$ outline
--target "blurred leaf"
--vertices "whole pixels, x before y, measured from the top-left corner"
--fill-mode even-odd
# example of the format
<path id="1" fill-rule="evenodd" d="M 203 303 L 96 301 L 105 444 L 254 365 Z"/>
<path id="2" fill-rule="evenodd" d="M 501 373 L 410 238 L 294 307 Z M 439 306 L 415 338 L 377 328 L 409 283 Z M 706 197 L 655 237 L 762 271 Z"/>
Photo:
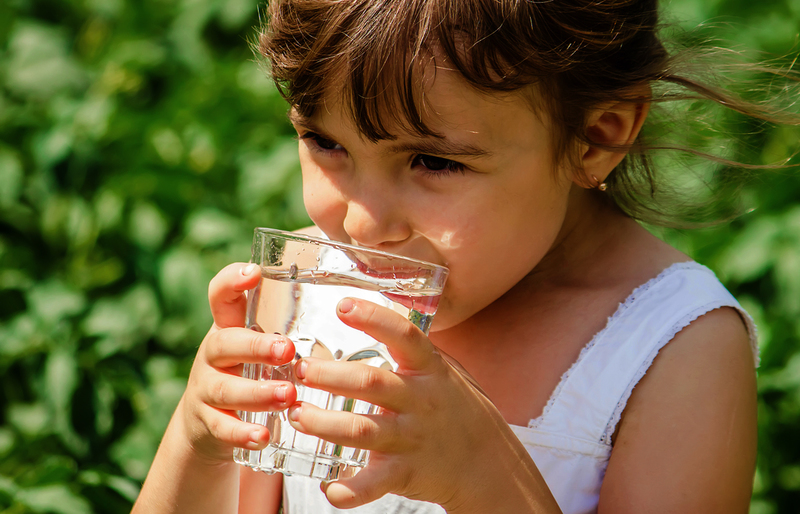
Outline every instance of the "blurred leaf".
<path id="1" fill-rule="evenodd" d="M 207 172 L 213 167 L 216 162 L 217 156 L 217 151 L 213 136 L 210 131 L 196 124 L 189 127 L 185 130 L 185 139 L 188 143 L 189 147 L 188 156 L 188 164 L 196 173 L 203 173 Z"/>
<path id="2" fill-rule="evenodd" d="M 4 458 L 8 453 L 12 450 L 15 443 L 15 437 L 13 433 L 9 428 L 5 427 L 0 427 L 0 459 Z"/>
<path id="3" fill-rule="evenodd" d="M 84 137 L 95 140 L 101 139 L 107 132 L 111 118 L 116 108 L 116 103 L 110 96 L 96 94 L 88 97 L 81 104 L 75 115 L 73 128 L 74 132 Z"/>
<path id="4" fill-rule="evenodd" d="M 255 9 L 252 1 L 248 0 L 223 0 L 220 5 L 219 10 L 219 17 L 223 26 L 230 30 L 242 28 L 245 23 L 252 18 Z"/>
<path id="5" fill-rule="evenodd" d="M 278 91 L 273 82 L 268 78 L 267 73 L 259 64 L 253 61 L 245 61 L 239 65 L 236 78 L 238 86 L 242 89 L 249 92 L 254 95 L 267 98 L 272 97 L 278 99 Z"/>
<path id="6" fill-rule="evenodd" d="M 49 432 L 49 425 L 51 421 L 51 417 L 50 412 L 44 404 L 37 403 L 35 404 L 11 404 L 7 410 L 7 416 L 9 423 L 27 437 L 36 437 Z"/>
<path id="7" fill-rule="evenodd" d="M 18 21 L 10 36 L 6 83 L 11 90 L 20 95 L 29 95 L 45 98 L 49 97 L 63 90 L 76 90 L 86 85 L 86 76 L 80 66 L 67 52 L 69 45 L 62 30 L 37 23 Z"/>
<path id="8" fill-rule="evenodd" d="M 243 229 L 241 221 L 225 213 L 215 209 L 203 209 L 191 213 L 186 222 L 186 231 L 187 239 L 197 244 L 202 247 L 212 246 L 236 240 L 240 240 L 247 237 L 247 231 Z"/>
<path id="9" fill-rule="evenodd" d="M 143 425 L 139 424 L 132 427 L 114 443 L 110 450 L 110 457 L 125 471 L 126 475 L 134 479 L 143 481 L 155 455 L 158 439 Z"/>
<path id="10" fill-rule="evenodd" d="M 183 143 L 177 133 L 171 129 L 167 128 L 160 128 L 155 131 L 151 137 L 151 142 L 156 151 L 163 161 L 168 164 L 174 166 L 179 164 L 182 159 L 184 151 Z"/>
<path id="11" fill-rule="evenodd" d="M 130 215 L 129 232 L 131 239 L 144 248 L 153 249 L 160 247 L 163 242 L 169 227 L 167 219 L 155 205 L 148 203 L 140 202 L 135 205 Z"/>
<path id="12" fill-rule="evenodd" d="M 242 155 L 239 160 L 238 199 L 248 208 L 253 208 L 263 203 L 272 196 L 282 191 L 285 182 L 291 174 L 299 174 L 299 160 L 296 141 L 287 139 L 275 145 L 274 149 L 266 153 L 254 153 Z"/>
<path id="13" fill-rule="evenodd" d="M 71 424 L 72 398 L 78 383 L 79 375 L 78 365 L 74 353 L 62 347 L 57 349 L 48 356 L 45 366 L 44 382 L 48 406 L 53 414 L 53 427 L 67 448 L 77 455 L 83 455 L 88 449 L 87 443 L 76 434 Z"/>
<path id="14" fill-rule="evenodd" d="M 86 500 L 75 493 L 67 486 L 63 484 L 55 484 L 46 486 L 26 489 L 19 491 L 17 498 L 19 502 L 30 508 L 35 512 L 46 513 L 71 514 L 92 514 L 92 509 L 90 505 Z"/>
<path id="15" fill-rule="evenodd" d="M 112 64 L 108 65 L 113 69 L 112 73 L 121 71 L 120 66 L 130 66 L 136 69 L 146 69 L 155 67 L 161 64 L 167 59 L 168 55 L 167 51 L 164 46 L 153 40 L 140 38 L 135 38 L 121 42 L 111 50 L 108 59 Z M 130 89 L 125 87 L 114 87 L 113 90 L 124 89 Z"/>
<path id="16" fill-rule="evenodd" d="M 21 193 L 23 182 L 23 167 L 16 152 L 0 146 L 0 208 L 8 207 L 17 201 Z M 3 106 L 0 106 L 1 111 Z"/>
<path id="17" fill-rule="evenodd" d="M 113 427 L 114 419 L 113 410 L 116 404 L 117 397 L 113 387 L 109 382 L 103 378 L 97 378 L 95 381 L 95 392 L 94 401 L 96 413 L 95 422 L 95 428 L 98 434 L 102 436 L 108 435 Z"/>
<path id="18" fill-rule="evenodd" d="M 28 304 L 36 315 L 47 323 L 52 324 L 68 316 L 73 316 L 82 312 L 86 305 L 86 298 L 82 292 L 67 286 L 56 279 L 52 279 L 46 282 L 35 285 L 29 289 L 27 298 Z"/>
<path id="19" fill-rule="evenodd" d="M 4 362 L 12 361 L 19 356 L 29 352 L 34 352 L 40 350 L 40 347 L 44 345 L 45 340 L 32 316 L 26 313 L 14 317 L 10 322 L 4 324 L 0 324 L 0 356 L 4 357 Z"/>
<path id="20" fill-rule="evenodd" d="M 97 14 L 109 17 L 117 17 L 123 10 L 125 5 L 124 0 L 86 0 L 86 6 Z"/>
<path id="21" fill-rule="evenodd" d="M 4 503 L 10 504 L 12 499 L 17 495 L 19 489 L 12 479 L 7 477 L 0 475 L 0 506 Z"/>
<path id="22" fill-rule="evenodd" d="M 66 412 L 70 409 L 71 397 L 77 384 L 78 378 L 78 374 L 77 363 L 75 359 L 74 354 L 65 349 L 59 348 L 48 356 L 45 368 L 45 385 L 50 402 L 50 406 L 57 414 L 60 412 Z"/>
<path id="23" fill-rule="evenodd" d="M 202 39 L 202 31 L 215 9 L 215 2 L 207 0 L 181 0 L 179 13 L 172 23 L 169 34 L 171 42 L 175 45 L 176 53 L 182 64 L 197 73 L 204 73 L 212 67 L 212 57 L 208 47 Z"/>
<path id="24" fill-rule="evenodd" d="M 210 274 L 205 268 L 202 260 L 195 250 L 180 248 L 174 248 L 165 254 L 161 264 L 160 275 L 160 286 L 166 302 L 177 312 L 208 312 L 207 290 Z"/>
<path id="25" fill-rule="evenodd" d="M 793 316 L 800 315 L 800 253 L 798 253 L 798 248 L 787 248 L 779 252 L 775 264 L 774 272 L 780 288 L 781 294 L 781 307 L 787 314 Z"/>
<path id="26" fill-rule="evenodd" d="M 53 246 L 68 246 L 73 249 L 84 248 L 93 244 L 97 234 L 93 213 L 84 199 L 70 195 L 58 195 L 48 199 L 45 205 L 45 210 L 41 219 L 42 233 Z"/>
<path id="27" fill-rule="evenodd" d="M 775 219 L 768 217 L 762 217 L 755 220 L 745 228 L 727 248 L 721 258 L 721 262 L 718 269 L 723 279 L 739 282 L 746 282 L 762 275 L 774 262 L 776 241 L 780 234 L 780 228 Z"/>
<path id="28" fill-rule="evenodd" d="M 104 190 L 96 195 L 94 203 L 95 215 L 100 230 L 102 231 L 117 227 L 122 219 L 122 212 L 124 205 L 123 199 L 117 194 L 110 190 Z"/>
<path id="29" fill-rule="evenodd" d="M 93 470 L 82 472 L 80 476 L 81 482 L 91 485 L 104 485 L 112 489 L 132 503 L 135 501 L 140 491 L 139 485 L 134 481 L 127 478 L 113 475 Z"/>
<path id="30" fill-rule="evenodd" d="M 155 332 L 160 321 L 160 311 L 157 299 L 151 288 L 143 284 L 132 288 L 121 297 L 110 299 L 104 298 L 95 303 L 84 321 L 83 326 L 84 333 L 90 336 L 104 336 L 98 342 L 95 349 L 99 357 L 103 358 L 123 350 L 128 350 L 152 336 Z"/>

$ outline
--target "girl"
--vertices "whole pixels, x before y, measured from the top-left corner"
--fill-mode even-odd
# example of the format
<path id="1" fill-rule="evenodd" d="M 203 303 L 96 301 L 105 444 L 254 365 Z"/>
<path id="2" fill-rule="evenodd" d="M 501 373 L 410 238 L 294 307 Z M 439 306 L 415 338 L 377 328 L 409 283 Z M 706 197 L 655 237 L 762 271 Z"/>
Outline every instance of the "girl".
<path id="1" fill-rule="evenodd" d="M 261 277 L 254 265 L 232 264 L 221 271 L 208 287 L 214 324 L 199 349 L 189 381 L 134 510 L 142 513 L 193 512 L 324 513 L 353 508 L 357 513 L 535 513 L 747 512 L 756 453 L 755 330 L 749 317 L 709 271 L 651 235 L 633 219 L 657 214 L 654 177 L 640 132 L 660 83 L 681 84 L 705 96 L 747 111 L 746 105 L 681 76 L 657 37 L 656 0 L 557 1 L 479 0 L 283 0 L 274 2 L 259 48 L 269 61 L 272 75 L 290 105 L 290 118 L 298 134 L 306 208 L 318 231 L 333 239 L 443 264 L 451 271 L 429 339 L 399 315 L 365 301 L 343 300 L 336 309 L 340 321 L 385 342 L 400 367 L 396 373 L 351 363 L 301 360 L 295 371 L 305 385 L 380 405 L 381 413 L 369 416 L 330 412 L 296 402 L 292 384 L 241 379 L 242 362 L 288 363 L 295 354 L 289 339 L 243 329 L 245 293 Z M 336 443 L 371 450 L 369 464 L 354 477 L 330 483 L 252 472 L 231 462 L 233 447 L 261 449 L 268 439 L 268 429 L 239 421 L 235 411 L 284 410 L 297 429 Z"/>

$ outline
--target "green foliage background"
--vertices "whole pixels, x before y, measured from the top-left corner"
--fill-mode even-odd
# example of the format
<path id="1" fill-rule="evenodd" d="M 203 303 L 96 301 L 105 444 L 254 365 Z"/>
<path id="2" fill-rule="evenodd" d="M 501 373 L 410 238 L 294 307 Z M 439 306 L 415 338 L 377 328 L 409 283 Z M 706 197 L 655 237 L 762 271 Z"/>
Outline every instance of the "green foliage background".
<path id="1" fill-rule="evenodd" d="M 210 322 L 206 296 L 207 281 L 226 263 L 247 260 L 253 226 L 293 229 L 308 223 L 302 204 L 296 147 L 282 101 L 252 58 L 247 41 L 258 21 L 257 0 L 4 0 L 0 5 L 0 510 L 9 513 L 118 513 L 130 510 L 170 415 L 182 392 L 193 355 Z M 800 501 L 800 233 L 800 177 L 793 171 L 762 173 L 746 190 L 746 202 L 758 208 L 729 224 L 711 230 L 663 232 L 664 237 L 714 269 L 754 315 L 760 327 L 762 354 L 760 377 L 760 451 L 752 513 L 795 512 Z M 740 25 L 714 28 L 747 48 L 785 55 L 795 49 L 800 23 L 800 0 L 774 0 L 767 5 L 739 0 L 671 0 L 664 8 L 683 25 L 691 28 L 707 18 Z M 796 128 L 753 129 L 743 121 L 742 132 L 751 133 L 745 155 L 752 162 L 774 162 L 797 152 L 800 133 Z"/>

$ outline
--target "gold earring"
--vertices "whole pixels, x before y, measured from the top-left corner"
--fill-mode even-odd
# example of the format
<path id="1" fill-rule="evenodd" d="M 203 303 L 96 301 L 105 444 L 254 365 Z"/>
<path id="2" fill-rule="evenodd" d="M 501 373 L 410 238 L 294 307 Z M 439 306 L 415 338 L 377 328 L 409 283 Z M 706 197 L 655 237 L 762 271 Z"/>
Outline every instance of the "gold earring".
<path id="1" fill-rule="evenodd" d="M 595 175 L 591 175 L 591 176 L 594 181 L 596 185 L 595 187 L 600 191 L 606 191 L 608 186 L 605 182 L 600 182 L 596 176 Z"/>

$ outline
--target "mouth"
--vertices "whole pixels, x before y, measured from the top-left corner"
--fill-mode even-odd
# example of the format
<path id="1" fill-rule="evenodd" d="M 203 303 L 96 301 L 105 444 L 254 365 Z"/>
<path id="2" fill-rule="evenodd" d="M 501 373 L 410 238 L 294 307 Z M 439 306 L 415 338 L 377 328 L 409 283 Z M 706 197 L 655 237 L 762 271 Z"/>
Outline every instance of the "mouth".
<path id="1" fill-rule="evenodd" d="M 371 277 L 381 279 L 412 279 L 417 277 L 426 270 L 421 266 L 414 267 L 404 266 L 395 266 L 391 264 L 392 259 L 388 257 L 378 264 L 366 262 L 360 259 L 356 259 L 356 266 L 359 271 L 364 274 Z"/>

